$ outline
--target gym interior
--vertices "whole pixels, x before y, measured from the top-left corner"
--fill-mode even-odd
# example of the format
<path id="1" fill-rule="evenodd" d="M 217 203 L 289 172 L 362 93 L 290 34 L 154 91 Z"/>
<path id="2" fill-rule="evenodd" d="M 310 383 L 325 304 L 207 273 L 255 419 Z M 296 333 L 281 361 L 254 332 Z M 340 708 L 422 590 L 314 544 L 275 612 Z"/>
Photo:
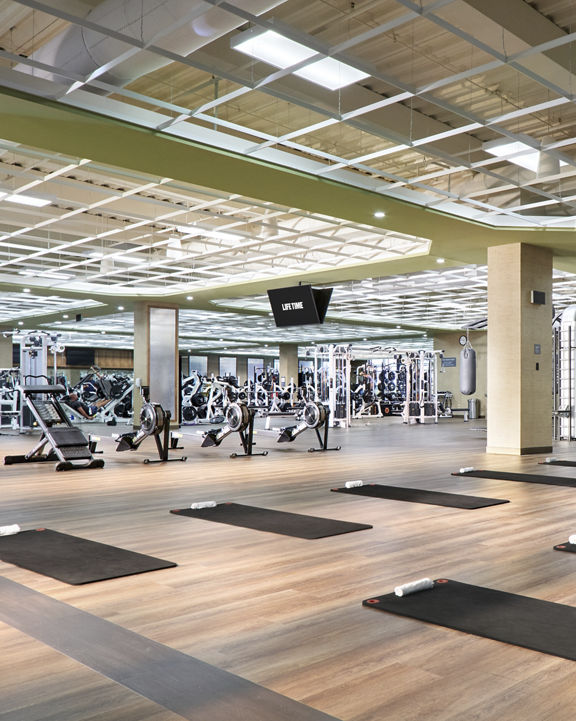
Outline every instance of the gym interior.
<path id="1" fill-rule="evenodd" d="M 576 491 L 576 215 L 575 4 L 568 0 L 0 0 L 0 721 L 566 721 L 573 721 L 576 601 L 576 527 L 569 500 Z"/>

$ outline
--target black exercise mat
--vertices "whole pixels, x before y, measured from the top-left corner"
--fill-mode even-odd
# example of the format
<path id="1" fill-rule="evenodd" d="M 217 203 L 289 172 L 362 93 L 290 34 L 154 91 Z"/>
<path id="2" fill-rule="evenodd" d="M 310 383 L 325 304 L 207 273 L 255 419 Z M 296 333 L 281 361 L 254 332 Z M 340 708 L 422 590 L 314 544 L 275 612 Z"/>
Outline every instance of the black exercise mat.
<path id="1" fill-rule="evenodd" d="M 576 661 L 576 636 L 574 629 L 576 622 L 576 608 L 569 606 L 450 580 L 441 579 L 434 582 L 434 588 L 403 597 L 390 594 L 363 601 L 363 605 L 446 627 Z"/>
<path id="2" fill-rule="evenodd" d="M 233 503 L 220 503 L 214 507 L 199 509 L 181 509 L 171 510 L 174 514 L 222 523 L 251 529 L 307 539 L 315 539 L 373 528 L 371 525 L 361 524 L 268 509 Z"/>
<path id="3" fill-rule="evenodd" d="M 508 503 L 510 500 L 470 496 L 412 488 L 398 487 L 379 484 L 368 484 L 349 488 L 333 488 L 332 491 L 347 494 L 426 504 L 466 509 L 474 509 Z"/>
<path id="4" fill-rule="evenodd" d="M 571 467 L 576 467 L 576 461 L 557 459 L 551 461 L 545 461 L 538 463 L 541 465 L 553 465 Z"/>
<path id="5" fill-rule="evenodd" d="M 77 585 L 146 572 L 165 568 L 176 567 L 175 563 L 116 547 L 61 533 L 48 529 L 35 529 L 12 535 L 0 537 L 0 560 L 73 585 Z"/>
<path id="6" fill-rule="evenodd" d="M 573 544 L 568 541 L 565 542 L 560 544 L 558 544 L 554 546 L 554 550 L 562 551 L 572 553 L 576 553 L 576 544 Z"/>
<path id="7" fill-rule="evenodd" d="M 556 485 L 561 486 L 576 487 L 576 478 L 562 477 L 556 477 L 544 475 L 494 471 L 486 470 L 477 470 L 464 473 L 455 472 L 451 474 L 455 476 L 485 478 L 489 479 L 504 480 L 534 483 L 539 484 Z"/>

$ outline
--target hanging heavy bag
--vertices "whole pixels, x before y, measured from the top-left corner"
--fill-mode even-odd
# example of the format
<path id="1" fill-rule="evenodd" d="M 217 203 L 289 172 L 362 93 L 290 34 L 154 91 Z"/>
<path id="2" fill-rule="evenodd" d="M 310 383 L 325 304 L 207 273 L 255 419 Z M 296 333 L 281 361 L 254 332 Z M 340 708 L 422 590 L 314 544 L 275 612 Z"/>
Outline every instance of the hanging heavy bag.
<path id="1" fill-rule="evenodd" d="M 475 393 L 476 389 L 476 353 L 472 347 L 464 347 L 460 353 L 460 392 L 464 395 L 471 395 Z"/>

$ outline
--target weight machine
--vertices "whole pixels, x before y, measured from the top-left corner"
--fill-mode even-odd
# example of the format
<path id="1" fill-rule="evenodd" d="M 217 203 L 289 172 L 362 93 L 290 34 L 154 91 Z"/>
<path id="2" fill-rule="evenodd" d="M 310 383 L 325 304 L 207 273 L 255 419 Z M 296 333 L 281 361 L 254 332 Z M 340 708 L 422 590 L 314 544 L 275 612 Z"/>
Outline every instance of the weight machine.
<path id="1" fill-rule="evenodd" d="M 424 423 L 428 421 L 438 422 L 438 399 L 437 384 L 438 364 L 443 355 L 443 351 L 439 350 L 431 351 L 421 350 L 417 351 L 404 351 L 406 368 L 406 398 L 402 415 L 403 423 L 409 423 L 413 422 Z"/>

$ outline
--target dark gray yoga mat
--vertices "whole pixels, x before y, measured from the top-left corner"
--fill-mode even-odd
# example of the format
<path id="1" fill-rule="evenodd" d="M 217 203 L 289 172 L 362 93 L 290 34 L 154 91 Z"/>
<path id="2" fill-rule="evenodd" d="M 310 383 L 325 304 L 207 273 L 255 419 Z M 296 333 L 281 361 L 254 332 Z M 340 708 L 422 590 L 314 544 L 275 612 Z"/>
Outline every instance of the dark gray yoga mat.
<path id="1" fill-rule="evenodd" d="M 178 565 L 172 562 L 135 552 L 47 529 L 37 529 L 0 537 L 0 560 L 70 584 L 77 585 L 173 567 Z"/>
<path id="2" fill-rule="evenodd" d="M 465 509 L 474 509 L 508 503 L 510 500 L 470 496 L 412 488 L 400 487 L 377 484 L 368 484 L 349 488 L 333 488 L 332 491 L 346 494 L 426 504 Z"/>
<path id="3" fill-rule="evenodd" d="M 476 470 L 463 473 L 457 472 L 452 473 L 453 476 L 470 477 L 482 478 L 513 481 L 562 486 L 576 487 L 576 478 L 564 477 L 557 477 L 545 475 L 484 470 Z"/>
<path id="4" fill-rule="evenodd" d="M 538 651 L 576 661 L 576 635 L 574 631 L 576 620 L 576 608 L 574 607 L 451 580 L 440 579 L 435 581 L 434 588 L 399 598 L 393 593 L 365 600 L 362 605 L 381 610 Z"/>
<path id="5" fill-rule="evenodd" d="M 213 507 L 198 509 L 174 509 L 171 513 L 189 517 L 263 531 L 307 539 L 314 539 L 347 533 L 361 530 L 372 529 L 371 525 L 354 523 L 343 521 L 280 511 L 227 502 Z"/>

